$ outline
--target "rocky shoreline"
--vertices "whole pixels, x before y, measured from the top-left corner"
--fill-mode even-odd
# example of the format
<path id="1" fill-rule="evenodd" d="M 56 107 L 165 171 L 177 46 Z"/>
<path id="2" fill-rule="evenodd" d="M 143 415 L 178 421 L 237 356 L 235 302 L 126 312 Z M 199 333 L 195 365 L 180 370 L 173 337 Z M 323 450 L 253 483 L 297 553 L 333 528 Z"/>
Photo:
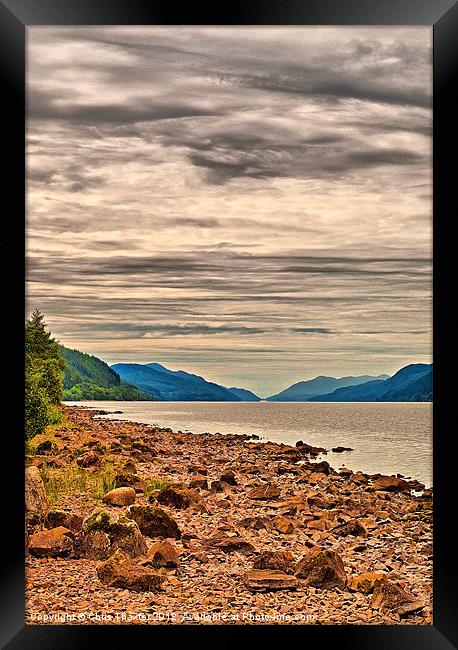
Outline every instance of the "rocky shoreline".
<path id="1" fill-rule="evenodd" d="M 302 443 L 294 447 L 271 442 L 261 443 L 247 436 L 177 432 L 144 424 L 97 418 L 98 411 L 66 406 L 67 423 L 39 442 L 26 461 L 26 623 L 36 624 L 432 624 L 432 491 L 413 492 L 420 484 L 399 478 L 332 469 L 327 462 L 314 460 L 324 450 Z"/>

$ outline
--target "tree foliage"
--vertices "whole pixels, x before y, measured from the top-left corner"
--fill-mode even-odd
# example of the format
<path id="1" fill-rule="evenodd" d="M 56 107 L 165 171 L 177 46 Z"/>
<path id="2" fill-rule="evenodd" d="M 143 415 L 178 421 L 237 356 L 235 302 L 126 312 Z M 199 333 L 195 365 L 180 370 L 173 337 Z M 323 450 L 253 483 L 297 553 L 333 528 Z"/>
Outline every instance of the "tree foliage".
<path id="1" fill-rule="evenodd" d="M 65 362 L 60 355 L 59 346 L 47 328 L 43 316 L 38 309 L 35 309 L 30 318 L 26 320 L 25 329 L 25 434 L 27 439 L 42 432 L 47 424 L 55 423 L 59 416 L 59 411 L 57 406 L 62 398 L 63 384 L 63 371 L 65 367 Z"/>

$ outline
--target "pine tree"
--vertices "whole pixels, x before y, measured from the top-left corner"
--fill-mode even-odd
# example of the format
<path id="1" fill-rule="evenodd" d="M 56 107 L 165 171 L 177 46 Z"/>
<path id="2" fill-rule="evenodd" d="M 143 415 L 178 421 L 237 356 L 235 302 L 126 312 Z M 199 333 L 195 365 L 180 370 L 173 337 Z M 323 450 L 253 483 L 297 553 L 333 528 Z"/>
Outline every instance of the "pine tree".
<path id="1" fill-rule="evenodd" d="M 59 346 L 46 326 L 43 314 L 36 308 L 30 318 L 26 321 L 25 332 L 25 353 L 26 361 L 25 384 L 25 429 L 26 437 L 29 438 L 43 431 L 45 426 L 55 421 L 58 414 L 56 407 L 62 398 L 63 384 L 63 371 L 66 365 L 59 352 Z"/>

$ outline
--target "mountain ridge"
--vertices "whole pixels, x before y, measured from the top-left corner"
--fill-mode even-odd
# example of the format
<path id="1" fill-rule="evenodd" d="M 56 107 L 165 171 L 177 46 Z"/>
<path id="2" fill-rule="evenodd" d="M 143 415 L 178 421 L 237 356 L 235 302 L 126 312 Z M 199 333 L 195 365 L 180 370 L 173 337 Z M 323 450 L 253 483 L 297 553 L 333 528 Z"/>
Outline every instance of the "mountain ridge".
<path id="1" fill-rule="evenodd" d="M 331 376 L 321 375 L 309 380 L 304 380 L 297 382 L 280 392 L 271 396 L 267 397 L 267 401 L 308 401 L 312 397 L 330 393 L 339 388 L 358 385 L 375 380 L 385 379 L 390 376 L 386 374 L 375 376 L 369 375 L 353 376 L 353 375 L 336 378 Z"/>
<path id="2" fill-rule="evenodd" d="M 403 367 L 392 376 L 385 380 L 377 380 L 368 382 L 355 386 L 339 388 L 328 394 L 324 394 L 310 398 L 308 401 L 319 402 L 365 402 L 396 401 L 432 401 L 432 370 L 433 364 L 410 364 Z"/>
<path id="3" fill-rule="evenodd" d="M 202 377 L 181 370 L 177 371 L 170 370 L 160 364 L 154 363 L 148 364 L 118 363 L 111 366 L 124 380 L 128 381 L 147 393 L 156 389 L 166 400 L 173 401 L 225 401 L 234 402 L 241 401 L 239 397 L 228 389 L 216 383 L 207 381 Z"/>

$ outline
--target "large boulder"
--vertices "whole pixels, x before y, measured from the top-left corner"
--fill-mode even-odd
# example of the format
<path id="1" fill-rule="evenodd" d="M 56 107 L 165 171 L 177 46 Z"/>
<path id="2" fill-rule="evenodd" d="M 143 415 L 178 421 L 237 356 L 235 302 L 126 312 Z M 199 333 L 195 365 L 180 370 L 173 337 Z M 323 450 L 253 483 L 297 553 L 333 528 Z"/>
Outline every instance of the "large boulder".
<path id="1" fill-rule="evenodd" d="M 166 505 L 174 507 L 178 509 L 185 509 L 199 502 L 200 498 L 198 493 L 194 490 L 179 484 L 181 485 L 172 485 L 162 489 L 156 497 L 157 502 L 162 505 Z"/>
<path id="2" fill-rule="evenodd" d="M 333 550 L 321 548 L 317 546 L 312 548 L 310 552 L 297 564 L 295 574 L 299 578 L 310 586 L 327 589 L 337 587 L 344 588 L 347 582 L 347 578 L 344 566 L 341 557 Z"/>
<path id="3" fill-rule="evenodd" d="M 137 523 L 142 533 L 149 537 L 159 537 L 181 539 L 181 532 L 175 519 L 163 509 L 157 506 L 131 505 L 128 510 L 128 516 Z"/>
<path id="4" fill-rule="evenodd" d="M 162 542 L 157 542 L 151 546 L 148 550 L 146 558 L 142 563 L 144 565 L 149 565 L 155 568 L 176 568 L 179 564 L 179 557 L 176 549 L 174 545 L 167 541 L 160 541 Z"/>
<path id="5" fill-rule="evenodd" d="M 256 557 L 253 563 L 253 569 L 267 569 L 284 572 L 285 573 L 294 573 L 295 562 L 292 553 L 288 551 L 265 551 Z"/>
<path id="6" fill-rule="evenodd" d="M 47 514 L 45 521 L 45 526 L 48 528 L 55 528 L 61 526 L 66 528 L 77 534 L 81 530 L 83 522 L 83 517 L 75 513 L 57 509 L 52 509 Z"/>
<path id="7" fill-rule="evenodd" d="M 101 562 L 96 566 L 97 574 L 101 582 L 108 586 L 135 591 L 156 591 L 160 589 L 166 577 L 157 572 L 152 569 L 135 564 L 128 555 L 124 553 L 121 549 L 117 549 L 115 553 L 109 557 L 106 561 Z"/>
<path id="8" fill-rule="evenodd" d="M 90 531 L 92 532 L 81 533 L 76 536 L 74 543 L 74 551 L 76 557 L 84 558 L 94 560 L 100 560 L 108 558 L 111 553 L 111 542 L 107 533 L 101 530 Z"/>
<path id="9" fill-rule="evenodd" d="M 271 484 L 267 484 L 259 487 L 255 488 L 248 493 L 247 496 L 249 499 L 258 500 L 272 500 L 276 499 L 280 496 L 281 492 L 279 488 L 275 485 Z"/>
<path id="10" fill-rule="evenodd" d="M 243 580 L 245 587 L 251 591 L 291 590 L 298 588 L 298 580 L 293 576 L 279 571 L 264 569 L 254 569 L 244 573 Z"/>
<path id="11" fill-rule="evenodd" d="M 394 492 L 407 491 L 411 491 L 411 485 L 406 481 L 402 479 L 390 476 L 381 476 L 376 480 L 375 480 L 372 486 L 373 490 L 380 491 Z"/>
<path id="12" fill-rule="evenodd" d="M 33 525 L 43 522 L 48 510 L 48 505 L 44 485 L 38 468 L 34 466 L 28 466 L 25 471 L 25 499 L 26 519 L 27 523 Z"/>
<path id="13" fill-rule="evenodd" d="M 73 547 L 72 539 L 73 535 L 71 531 L 63 526 L 60 526 L 52 529 L 40 531 L 32 535 L 29 540 L 29 551 L 31 555 L 38 557 L 65 557 L 72 551 Z"/>
<path id="14" fill-rule="evenodd" d="M 97 509 L 84 520 L 81 533 L 76 537 L 74 546 L 76 555 L 92 559 L 104 559 L 118 549 L 122 549 L 128 556 L 133 557 L 146 554 L 147 548 L 146 542 L 137 524 L 132 520 L 120 514 L 101 509 Z"/>
<path id="15" fill-rule="evenodd" d="M 371 605 L 375 609 L 381 609 L 394 612 L 401 616 L 406 616 L 411 613 L 421 610 L 424 606 L 424 604 L 407 592 L 399 585 L 391 581 L 385 575 L 374 582 L 374 592 Z"/>
<path id="16" fill-rule="evenodd" d="M 136 493 L 134 489 L 130 487 L 120 487 L 111 490 L 105 494 L 103 498 L 103 502 L 109 505 L 114 506 L 126 506 L 130 505 L 134 503 L 136 498 Z"/>

